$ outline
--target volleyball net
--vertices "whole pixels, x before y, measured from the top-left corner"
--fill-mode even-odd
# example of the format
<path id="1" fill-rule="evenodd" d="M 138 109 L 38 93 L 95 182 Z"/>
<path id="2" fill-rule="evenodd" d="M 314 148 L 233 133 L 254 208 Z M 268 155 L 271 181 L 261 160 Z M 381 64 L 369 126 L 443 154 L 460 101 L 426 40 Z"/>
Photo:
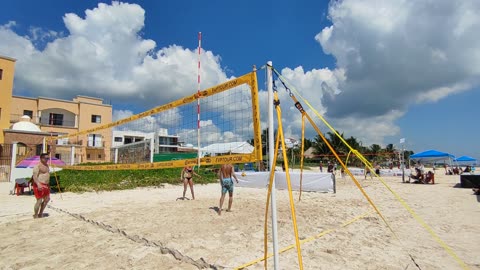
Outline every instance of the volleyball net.
<path id="1" fill-rule="evenodd" d="M 260 129 L 260 119 L 256 70 L 242 76 L 171 102 L 134 115 L 92 128 L 69 134 L 48 139 L 49 148 L 53 155 L 72 158 L 68 164 L 82 164 L 73 166 L 65 166 L 66 169 L 85 170 L 153 169 L 183 167 L 187 165 L 210 165 L 230 163 L 246 163 L 260 161 L 262 157 L 262 151 Z M 103 165 L 89 165 L 89 163 L 106 163 Z M 200 113 L 200 121 L 197 120 Z"/>

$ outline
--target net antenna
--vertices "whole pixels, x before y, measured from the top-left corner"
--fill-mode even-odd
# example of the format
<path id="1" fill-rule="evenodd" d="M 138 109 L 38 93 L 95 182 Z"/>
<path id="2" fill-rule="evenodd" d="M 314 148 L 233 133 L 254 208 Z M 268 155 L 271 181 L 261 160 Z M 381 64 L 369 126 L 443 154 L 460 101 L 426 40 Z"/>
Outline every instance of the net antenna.
<path id="1" fill-rule="evenodd" d="M 200 101 L 201 93 L 200 95 L 201 75 L 201 46 L 202 34 L 200 31 L 198 34 L 198 59 L 197 80 L 197 93 L 198 97 L 197 102 L 197 136 L 198 136 L 197 141 L 198 151 L 197 153 L 198 157 L 197 162 L 198 170 L 200 167 L 201 150 L 200 129 Z"/>

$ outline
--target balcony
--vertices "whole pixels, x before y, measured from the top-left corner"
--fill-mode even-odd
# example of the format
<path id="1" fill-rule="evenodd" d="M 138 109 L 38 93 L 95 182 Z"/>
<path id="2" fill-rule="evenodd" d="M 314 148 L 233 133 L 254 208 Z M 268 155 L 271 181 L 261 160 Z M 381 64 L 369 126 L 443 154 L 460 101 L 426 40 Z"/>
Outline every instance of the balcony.
<path id="1" fill-rule="evenodd" d="M 68 138 L 63 138 L 65 139 L 60 139 L 56 140 L 56 145 L 59 146 L 82 146 L 83 142 L 83 140 L 76 140 Z"/>
<path id="2" fill-rule="evenodd" d="M 42 115 L 46 115 L 41 117 L 35 116 L 31 117 L 31 123 L 42 126 L 61 127 L 76 128 L 75 114 L 67 111 L 63 110 L 62 114 L 58 113 L 50 113 L 46 110 L 42 111 Z M 20 121 L 23 114 L 10 114 L 10 123 L 16 123 Z"/>
<path id="3" fill-rule="evenodd" d="M 54 119 L 47 117 L 40 117 L 39 122 L 40 125 L 42 126 L 61 127 L 66 127 L 75 128 L 75 120 L 68 120 L 58 119 Z"/>
<path id="4" fill-rule="evenodd" d="M 97 142 L 93 143 L 92 141 L 89 141 L 87 145 L 87 149 L 103 148 L 105 147 L 105 143 L 104 141 L 102 142 L 95 141 Z"/>

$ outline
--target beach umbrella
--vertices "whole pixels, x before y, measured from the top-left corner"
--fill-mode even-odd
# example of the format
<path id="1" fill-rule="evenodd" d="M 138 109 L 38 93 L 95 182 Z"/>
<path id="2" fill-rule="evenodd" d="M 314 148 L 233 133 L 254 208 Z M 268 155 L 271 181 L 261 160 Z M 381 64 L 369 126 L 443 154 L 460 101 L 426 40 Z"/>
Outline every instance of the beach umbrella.
<path id="1" fill-rule="evenodd" d="M 19 163 L 16 167 L 17 168 L 31 168 L 35 166 L 40 163 L 40 156 L 34 156 L 32 157 L 26 158 Z M 66 164 L 61 160 L 57 158 L 53 157 L 48 160 L 48 164 L 51 166 L 59 167 L 61 166 L 65 166 Z"/>

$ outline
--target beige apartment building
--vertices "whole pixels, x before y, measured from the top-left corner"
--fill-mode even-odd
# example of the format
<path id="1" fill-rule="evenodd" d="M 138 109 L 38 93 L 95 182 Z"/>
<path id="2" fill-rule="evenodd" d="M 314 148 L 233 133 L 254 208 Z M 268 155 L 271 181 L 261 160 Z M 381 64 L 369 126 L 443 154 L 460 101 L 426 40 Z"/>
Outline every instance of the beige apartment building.
<path id="1" fill-rule="evenodd" d="M 112 106 L 107 104 L 103 104 L 103 100 L 98 98 L 83 96 L 77 96 L 72 101 L 43 97 L 34 98 L 18 96 L 12 96 L 12 102 L 10 116 L 11 123 L 19 122 L 22 116 L 27 115 L 32 119 L 31 122 L 39 126 L 42 132 L 57 136 L 76 133 L 83 130 L 90 129 L 112 122 Z M 110 161 L 111 136 L 112 132 L 110 128 L 101 130 L 88 134 L 67 138 L 55 140 L 53 142 L 55 146 L 54 151 L 55 156 L 65 161 L 71 159 L 72 147 L 75 151 L 73 163 L 96 162 Z M 12 140 L 8 135 L 9 131 L 5 129 L 6 139 Z M 20 138 L 14 138 L 20 142 Z"/>
<path id="2" fill-rule="evenodd" d="M 80 131 L 97 127 L 112 122 L 112 105 L 104 104 L 102 99 L 78 95 L 72 101 L 45 97 L 32 98 L 12 95 L 15 63 L 16 60 L 5 56 L 0 56 L 0 144 L 10 144 L 17 141 L 20 146 L 25 145 L 39 144 L 39 139 L 76 133 Z M 112 140 L 112 133 L 111 128 L 101 130 L 88 134 L 62 139 L 52 140 L 49 148 L 55 156 L 69 163 L 101 162 L 110 161 L 110 151 Z M 13 125 L 22 121 L 28 121 L 37 126 L 41 130 L 23 130 L 13 129 Z M 21 117 L 25 115 L 29 116 L 31 120 Z M 39 151 L 38 147 L 35 151 Z"/>
<path id="3" fill-rule="evenodd" d="M 16 60 L 15 59 L 3 56 L 0 55 L 0 128 L 2 129 L 9 128 L 10 124 L 10 110 L 12 102 L 13 80 L 14 80 L 15 64 Z M 0 130 L 0 144 L 4 142 L 4 134 Z"/>

